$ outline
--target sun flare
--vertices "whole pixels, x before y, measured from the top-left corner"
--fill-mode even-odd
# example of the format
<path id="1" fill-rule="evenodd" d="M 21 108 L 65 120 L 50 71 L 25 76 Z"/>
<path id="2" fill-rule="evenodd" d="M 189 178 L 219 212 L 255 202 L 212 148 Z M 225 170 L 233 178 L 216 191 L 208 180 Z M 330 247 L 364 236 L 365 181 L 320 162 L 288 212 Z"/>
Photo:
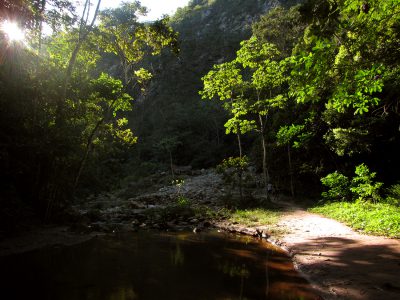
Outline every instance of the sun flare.
<path id="1" fill-rule="evenodd" d="M 10 21 L 6 20 L 2 22 L 0 26 L 1 30 L 5 33 L 9 41 L 16 41 L 14 42 L 23 41 L 25 38 L 25 34 L 23 30 L 19 27 L 17 23 Z"/>

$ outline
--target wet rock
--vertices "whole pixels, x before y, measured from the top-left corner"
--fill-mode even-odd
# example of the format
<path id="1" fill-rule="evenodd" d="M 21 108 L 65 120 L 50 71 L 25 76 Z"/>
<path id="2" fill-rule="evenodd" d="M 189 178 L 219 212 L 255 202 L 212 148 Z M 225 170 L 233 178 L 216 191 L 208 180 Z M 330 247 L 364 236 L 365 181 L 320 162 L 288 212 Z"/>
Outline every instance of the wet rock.
<path id="1" fill-rule="evenodd" d="M 176 227 L 177 224 L 176 224 L 172 222 L 167 222 L 166 224 L 168 228 L 172 228 Z"/>
<path id="2" fill-rule="evenodd" d="M 133 198 L 127 200 L 130 201 L 129 207 L 133 209 L 147 209 L 146 204 L 143 203 L 138 201 L 133 200 Z"/>
<path id="3" fill-rule="evenodd" d="M 193 233 L 198 233 L 204 230 L 200 227 L 196 227 L 193 229 Z"/>
<path id="4" fill-rule="evenodd" d="M 257 228 L 255 229 L 255 233 L 253 233 L 253 236 L 261 239 L 262 237 L 263 239 L 263 230 L 261 230 Z"/>
<path id="5" fill-rule="evenodd" d="M 206 227 L 211 227 L 212 224 L 208 221 L 206 221 L 202 223 L 202 226 L 208 228 Z"/>

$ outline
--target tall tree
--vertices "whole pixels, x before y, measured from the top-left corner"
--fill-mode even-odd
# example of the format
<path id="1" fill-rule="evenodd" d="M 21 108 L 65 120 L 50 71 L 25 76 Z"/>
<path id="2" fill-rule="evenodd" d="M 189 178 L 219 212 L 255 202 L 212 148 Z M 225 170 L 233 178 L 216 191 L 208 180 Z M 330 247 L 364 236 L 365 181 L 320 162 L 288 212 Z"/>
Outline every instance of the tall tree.
<path id="1" fill-rule="evenodd" d="M 239 153 L 239 157 L 243 157 L 242 148 L 241 135 L 249 131 L 253 126 L 253 122 L 249 122 L 241 118 L 246 112 L 243 108 L 243 85 L 244 83 L 240 68 L 237 66 L 236 62 L 229 62 L 218 65 L 214 65 L 213 69 L 208 74 L 202 78 L 205 87 L 199 92 L 203 99 L 217 99 L 222 101 L 224 109 L 228 111 L 231 117 L 225 124 L 227 134 L 232 133 L 236 134 L 238 142 Z"/>
<path id="2" fill-rule="evenodd" d="M 245 109 L 246 110 L 258 116 L 258 125 L 256 128 L 260 135 L 263 157 L 263 170 L 264 184 L 266 188 L 270 180 L 267 164 L 267 155 L 266 130 L 268 118 L 271 110 L 282 106 L 286 98 L 285 91 L 282 86 L 287 80 L 285 74 L 286 64 L 284 60 L 279 60 L 280 53 L 274 44 L 266 43 L 262 43 L 255 37 L 241 43 L 241 49 L 237 52 L 237 56 L 236 60 L 241 64 L 245 72 L 248 68 L 251 77 L 245 85 L 247 88 L 247 94 L 250 98 Z"/>
<path id="3" fill-rule="evenodd" d="M 131 3 L 123 3 L 120 7 L 113 9 L 107 9 L 100 14 L 100 24 L 98 30 L 100 34 L 100 39 L 99 43 L 105 52 L 115 54 L 118 58 L 122 68 L 124 84 L 129 85 L 134 78 L 134 70 L 138 63 L 143 59 L 146 54 L 158 55 L 164 47 L 171 47 L 174 51 L 178 51 L 177 44 L 177 35 L 168 24 L 168 19 L 159 20 L 150 24 L 138 23 L 138 16 L 146 13 L 146 9 L 140 5 L 140 1 L 135 1 Z"/>

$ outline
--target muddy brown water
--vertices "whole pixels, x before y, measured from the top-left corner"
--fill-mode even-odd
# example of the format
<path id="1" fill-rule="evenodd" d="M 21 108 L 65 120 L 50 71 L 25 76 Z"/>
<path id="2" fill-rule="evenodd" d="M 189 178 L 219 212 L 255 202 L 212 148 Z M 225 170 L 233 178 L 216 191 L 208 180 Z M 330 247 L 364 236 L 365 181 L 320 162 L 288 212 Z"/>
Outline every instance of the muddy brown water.
<path id="1" fill-rule="evenodd" d="M 206 300 L 217 299 L 318 299 L 309 284 L 295 271 L 289 258 L 277 248 L 270 244 L 248 237 L 240 237 L 224 233 L 212 232 L 196 234 L 190 233 L 149 233 L 144 232 L 110 236 L 99 237 L 78 245 L 70 246 L 52 246 L 26 253 L 0 257 L 0 298 L 9 300 L 14 299 L 72 300 L 76 299 L 95 300 L 166 299 L 182 300 L 202 299 Z"/>

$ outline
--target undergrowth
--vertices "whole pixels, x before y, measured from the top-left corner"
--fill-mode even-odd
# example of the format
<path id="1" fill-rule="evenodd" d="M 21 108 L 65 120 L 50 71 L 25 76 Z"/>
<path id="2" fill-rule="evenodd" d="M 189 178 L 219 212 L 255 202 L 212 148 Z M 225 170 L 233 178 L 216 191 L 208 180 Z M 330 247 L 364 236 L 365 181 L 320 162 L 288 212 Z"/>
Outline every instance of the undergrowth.
<path id="1" fill-rule="evenodd" d="M 273 211 L 266 209 L 259 208 L 255 209 L 237 210 L 232 212 L 229 218 L 230 222 L 236 222 L 248 226 L 271 225 L 276 224 L 280 216 L 280 212 Z"/>
<path id="2" fill-rule="evenodd" d="M 361 230 L 366 233 L 387 236 L 393 238 L 400 238 L 400 208 L 399 206 L 386 203 L 369 203 L 357 201 L 355 202 L 343 202 L 327 203 L 311 209 L 312 212 L 318 213 L 345 223 L 356 230 Z"/>

